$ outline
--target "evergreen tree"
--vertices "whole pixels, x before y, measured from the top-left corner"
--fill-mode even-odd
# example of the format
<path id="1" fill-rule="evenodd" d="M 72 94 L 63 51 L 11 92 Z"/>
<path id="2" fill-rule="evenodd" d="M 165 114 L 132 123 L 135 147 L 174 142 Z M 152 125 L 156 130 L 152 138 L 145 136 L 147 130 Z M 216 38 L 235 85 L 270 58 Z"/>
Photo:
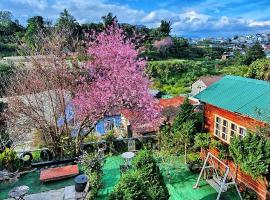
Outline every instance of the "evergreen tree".
<path id="1" fill-rule="evenodd" d="M 38 38 L 38 33 L 44 29 L 44 21 L 42 16 L 35 16 L 33 17 L 28 19 L 27 22 L 28 23 L 27 25 L 26 32 L 24 36 L 24 39 L 27 44 L 31 47 L 33 48 L 37 46 L 36 45 Z"/>
<path id="2" fill-rule="evenodd" d="M 164 37 L 168 37 L 170 34 L 172 28 L 171 27 L 172 23 L 170 21 L 162 20 L 161 19 L 161 23 L 159 29 L 159 30 Z"/>
<path id="3" fill-rule="evenodd" d="M 188 98 L 186 98 L 184 102 L 180 107 L 180 112 L 176 117 L 173 124 L 173 131 L 175 132 L 180 130 L 183 123 L 184 123 L 190 120 L 194 120 L 195 116 L 194 115 L 194 109 L 192 105 L 189 102 Z"/>
<path id="4" fill-rule="evenodd" d="M 65 30 L 70 31 L 75 34 L 78 33 L 79 28 L 79 24 L 73 16 L 69 13 L 67 9 L 64 9 L 64 11 L 60 13 L 60 15 L 55 26 L 60 30 Z"/>
<path id="5" fill-rule="evenodd" d="M 103 18 L 102 19 L 104 27 L 105 27 L 109 26 L 113 24 L 113 22 L 116 22 L 117 24 L 118 21 L 116 16 L 112 16 L 114 15 L 110 12 L 106 15 L 101 17 Z"/>

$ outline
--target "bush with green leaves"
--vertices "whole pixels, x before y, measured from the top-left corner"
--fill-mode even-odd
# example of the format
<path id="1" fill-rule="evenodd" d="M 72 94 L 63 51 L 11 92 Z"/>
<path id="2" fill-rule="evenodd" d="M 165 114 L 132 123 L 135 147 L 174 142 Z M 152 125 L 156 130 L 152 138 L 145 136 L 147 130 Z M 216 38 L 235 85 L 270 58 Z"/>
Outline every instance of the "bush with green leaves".
<path id="1" fill-rule="evenodd" d="M 15 150 L 11 148 L 5 148 L 5 150 L 1 153 L 0 154 L 0 169 L 5 169 L 9 171 L 15 171 L 19 169 L 21 165 L 20 161 Z"/>
<path id="2" fill-rule="evenodd" d="M 243 199 L 244 200 L 257 200 L 258 198 L 256 192 L 248 188 L 245 188 L 241 193 L 241 195 Z"/>
<path id="3" fill-rule="evenodd" d="M 102 184 L 102 180 L 101 173 L 96 171 L 93 172 L 89 174 L 89 173 L 87 174 L 89 178 L 89 182 L 90 190 L 87 195 L 87 199 L 90 200 L 95 200 L 98 194 L 98 191 Z"/>
<path id="4" fill-rule="evenodd" d="M 210 149 L 211 148 L 218 150 L 219 154 L 218 152 L 218 156 L 220 159 L 231 160 L 231 157 L 229 151 L 228 145 L 224 143 L 219 140 L 213 138 L 211 141 L 209 147 L 210 145 Z"/>
<path id="5" fill-rule="evenodd" d="M 84 172 L 89 178 L 90 190 L 87 195 L 87 197 L 89 200 L 93 200 L 97 198 L 96 197 L 98 193 L 98 191 L 101 186 L 102 172 L 102 166 L 97 154 L 93 153 L 84 153 L 80 159 L 80 163 L 82 168 Z"/>
<path id="6" fill-rule="evenodd" d="M 263 80 L 270 80 L 270 59 L 264 58 L 265 59 L 260 59 L 255 61 L 250 65 L 247 74 L 246 72 L 246 76 L 251 78 Z"/>
<path id="7" fill-rule="evenodd" d="M 119 200 L 142 200 L 140 199 L 153 200 L 158 199 L 163 200 L 168 199 L 169 196 L 168 191 L 163 181 L 161 173 L 153 156 L 151 152 L 146 150 L 143 150 L 138 152 L 132 163 L 133 169 L 123 174 L 119 181 L 114 190 L 110 195 L 109 199 L 112 200 L 118 199 Z"/>
<path id="8" fill-rule="evenodd" d="M 203 149 L 207 149 L 209 146 L 211 141 L 210 134 L 211 133 L 199 133 L 195 135 L 195 147 Z"/>
<path id="9" fill-rule="evenodd" d="M 109 132 L 105 134 L 105 138 L 104 138 L 106 142 L 109 146 L 110 155 L 111 153 L 112 155 L 112 151 L 114 148 L 114 142 L 116 139 L 114 131 L 112 130 L 113 131 L 109 131 Z"/>
<path id="10" fill-rule="evenodd" d="M 91 173 L 96 171 L 99 172 L 101 171 L 101 161 L 99 159 L 97 154 L 95 153 L 84 153 L 81 157 L 80 159 L 80 163 L 83 169 L 83 171 L 88 172 L 86 173 Z"/>
<path id="11" fill-rule="evenodd" d="M 268 169 L 270 165 L 270 140 L 267 138 L 258 134 L 253 134 L 249 133 L 243 138 L 236 137 L 231 140 L 231 143 L 229 147 L 230 156 L 232 157 L 234 162 L 239 165 L 242 170 L 253 177 L 254 178 L 259 178 L 267 174 Z"/>

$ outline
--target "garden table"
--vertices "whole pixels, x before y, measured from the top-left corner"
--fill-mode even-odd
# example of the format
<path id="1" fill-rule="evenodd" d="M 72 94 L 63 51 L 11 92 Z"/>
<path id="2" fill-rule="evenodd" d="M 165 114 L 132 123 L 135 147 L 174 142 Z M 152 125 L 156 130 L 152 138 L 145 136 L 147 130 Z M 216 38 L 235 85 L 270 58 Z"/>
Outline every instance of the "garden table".
<path id="1" fill-rule="evenodd" d="M 25 185 L 21 185 L 23 186 L 19 186 L 14 188 L 10 191 L 8 195 L 9 195 L 10 198 L 13 198 L 17 200 L 24 200 L 24 196 L 28 193 L 29 189 L 29 187 Z"/>
<path id="2" fill-rule="evenodd" d="M 132 164 L 130 163 L 131 159 L 136 155 L 132 152 L 126 152 L 122 154 L 122 157 L 126 160 L 126 164 L 130 166 Z"/>

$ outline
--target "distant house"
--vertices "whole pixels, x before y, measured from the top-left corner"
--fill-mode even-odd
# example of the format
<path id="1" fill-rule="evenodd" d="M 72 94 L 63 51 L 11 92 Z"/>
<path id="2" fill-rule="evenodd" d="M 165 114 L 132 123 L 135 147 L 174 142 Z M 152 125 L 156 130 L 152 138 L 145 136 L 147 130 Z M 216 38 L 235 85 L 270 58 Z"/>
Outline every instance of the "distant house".
<path id="1" fill-rule="evenodd" d="M 200 77 L 197 81 L 193 83 L 191 87 L 191 91 L 190 95 L 193 96 L 194 96 L 208 87 L 214 83 L 222 78 L 221 76 L 202 76 L 204 77 Z"/>
<path id="2" fill-rule="evenodd" d="M 174 97 L 166 99 L 160 99 L 158 103 L 162 110 L 161 113 L 162 115 L 167 121 L 172 122 L 173 122 L 174 118 L 181 112 L 180 108 L 180 104 L 181 106 L 183 104 L 186 97 L 182 96 L 176 96 L 178 97 Z M 189 101 L 190 103 L 191 104 L 195 106 L 198 105 L 198 102 L 190 99 Z"/>
<path id="3" fill-rule="evenodd" d="M 122 116 L 120 115 L 114 115 L 112 116 L 107 116 L 97 122 L 96 127 L 95 125 L 95 130 L 99 135 L 103 135 L 110 131 L 117 129 L 123 131 Z"/>
<path id="4" fill-rule="evenodd" d="M 104 117 L 103 119 L 99 120 L 95 127 L 96 134 L 100 135 L 104 135 L 111 131 L 115 131 L 116 135 L 121 138 L 128 137 L 139 137 L 147 135 L 156 133 L 159 129 L 160 125 L 162 124 L 163 120 L 161 117 L 159 121 L 160 122 L 155 125 L 150 124 L 143 121 L 142 118 L 142 113 L 134 111 L 129 110 L 125 109 L 127 110 L 122 110 L 118 112 L 118 114 L 109 115 Z"/>
<path id="5" fill-rule="evenodd" d="M 161 116 L 156 125 L 154 125 L 147 123 L 143 123 L 140 119 L 142 116 L 142 114 L 138 112 L 127 110 L 122 110 L 117 114 L 105 117 L 99 121 L 96 125 L 95 129 L 97 134 L 102 135 L 107 133 L 112 130 L 116 130 L 123 137 L 138 137 L 155 134 L 159 130 L 162 125 L 164 121 L 168 121 L 172 122 L 177 115 L 180 111 L 180 105 L 184 103 L 185 97 L 183 96 L 178 96 L 170 98 L 163 99 L 159 99 L 157 102 L 161 109 Z M 190 103 L 195 106 L 199 103 L 190 99 Z"/>
<path id="6" fill-rule="evenodd" d="M 269 123 L 270 106 L 270 86 L 269 82 L 235 76 L 225 76 L 200 93 L 195 96 L 203 105 L 204 117 L 204 130 L 210 132 L 211 136 L 216 138 L 229 145 L 233 136 L 245 137 L 247 130 L 254 130 L 258 127 L 263 127 L 265 123 Z M 238 169 L 239 176 L 237 176 L 238 181 L 244 183 L 255 191 L 261 198 L 259 199 L 267 199 L 267 188 L 265 184 L 259 181 L 253 179 L 248 175 L 244 174 Z"/>
<path id="7" fill-rule="evenodd" d="M 233 57 L 234 56 L 232 52 L 224 52 L 221 58 L 222 60 L 226 60 Z"/>

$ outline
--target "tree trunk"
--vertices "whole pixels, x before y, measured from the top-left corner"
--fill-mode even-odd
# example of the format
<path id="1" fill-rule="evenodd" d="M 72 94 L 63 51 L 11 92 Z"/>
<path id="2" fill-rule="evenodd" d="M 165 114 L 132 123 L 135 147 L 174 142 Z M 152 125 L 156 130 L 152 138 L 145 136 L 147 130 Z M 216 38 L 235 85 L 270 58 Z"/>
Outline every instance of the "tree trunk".
<path id="1" fill-rule="evenodd" d="M 187 143 L 185 143 L 185 156 L 184 154 L 185 160 L 185 164 L 187 164 Z"/>

